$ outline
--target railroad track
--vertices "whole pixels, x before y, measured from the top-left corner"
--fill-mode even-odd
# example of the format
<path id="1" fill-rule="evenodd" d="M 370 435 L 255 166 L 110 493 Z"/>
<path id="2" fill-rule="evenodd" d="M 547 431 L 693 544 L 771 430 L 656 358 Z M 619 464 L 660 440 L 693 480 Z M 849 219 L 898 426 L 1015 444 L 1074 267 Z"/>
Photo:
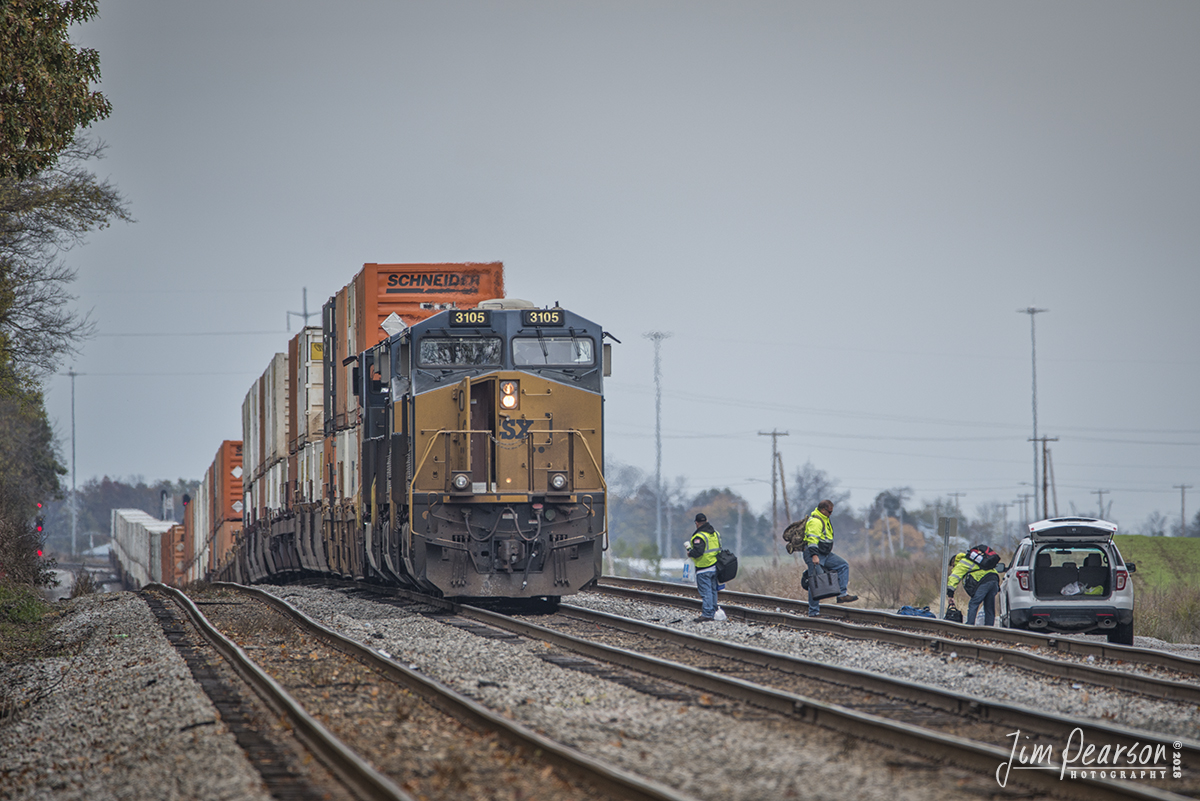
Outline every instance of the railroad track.
<path id="1" fill-rule="evenodd" d="M 1153 649 L 1083 640 L 1073 637 L 996 627 L 979 627 L 942 620 L 823 603 L 821 616 L 866 625 L 874 625 L 936 634 L 944 637 L 977 640 L 990 640 L 1007 644 L 1040 648 L 1081 656 L 1160 667 L 1182 674 L 1200 677 L 1200 660 Z M 610 576 L 603 576 L 597 589 L 608 587 L 634 589 L 692 597 L 696 594 L 691 586 L 678 583 Z M 722 591 L 720 596 L 740 605 L 777 608 L 799 615 L 807 615 L 807 601 L 732 591 Z"/>
<path id="2" fill-rule="evenodd" d="M 489 788 L 521 786 L 516 796 L 578 800 L 695 801 L 657 782 L 628 773 L 559 744 L 480 705 L 453 690 L 313 621 L 285 602 L 261 590 L 235 585 L 215 585 L 217 590 L 192 600 L 175 597 L 214 642 L 224 641 L 219 649 L 270 703 L 290 718 L 314 753 L 363 798 L 452 798 L 492 797 Z M 241 648 L 226 634 L 242 642 Z"/>
<path id="3" fill-rule="evenodd" d="M 546 658 L 561 666 L 616 680 L 629 686 L 663 681 L 683 687 L 673 697 L 688 699 L 688 689 L 714 694 L 768 712 L 799 727 L 816 725 L 940 763 L 961 766 L 990 776 L 1011 756 L 1000 746 L 1010 732 L 1019 728 L 1029 744 L 1055 742 L 1059 749 L 1076 726 L 1087 726 L 1089 738 L 1127 747 L 1154 738 L 1146 733 L 1011 708 L 860 671 L 847 671 L 765 650 L 729 644 L 667 628 L 563 604 L 557 614 L 534 623 L 475 608 L 446 604 L 447 622 L 460 627 L 485 626 L 543 642 L 570 654 L 548 654 Z M 1064 798 L 1182 798 L 1200 795 L 1200 775 L 1190 769 L 1179 779 L 1168 779 L 1157 786 L 1089 780 L 1061 781 L 1056 773 L 1033 771 L 1019 777 L 1022 784 L 1040 794 Z M 375 596 L 385 604 L 410 604 L 427 598 L 390 590 Z M 1189 764 L 1197 764 L 1200 745 L 1181 742 L 1181 752 Z M 798 686 L 815 695 L 834 695 L 843 701 L 831 704 L 797 692 Z M 645 689 L 663 697 L 662 687 Z M 620 675 L 634 670 L 642 679 Z"/>
<path id="4" fill-rule="evenodd" d="M 410 797 L 351 752 L 305 711 L 268 675 L 256 666 L 238 646 L 223 636 L 184 594 L 171 587 L 151 583 L 141 593 L 163 628 L 164 633 L 180 653 L 229 728 L 273 797 L 285 799 L 320 799 L 328 797 L 328 793 L 313 785 L 282 744 L 263 732 L 270 726 L 255 714 L 252 704 L 235 682 L 224 680 L 219 669 L 202 652 L 203 645 L 212 648 L 272 711 L 290 725 L 297 739 L 331 771 L 354 797 L 368 801 L 413 801 Z M 200 641 L 192 638 L 188 623 Z"/>
<path id="5" fill-rule="evenodd" d="M 953 623 L 842 607 L 823 606 L 821 618 L 808 618 L 806 601 L 723 591 L 721 606 L 732 620 L 825 633 L 851 639 L 875 641 L 940 653 L 951 653 L 989 663 L 1007 665 L 1050 676 L 1101 685 L 1163 699 L 1200 704 L 1200 662 L 1155 650 L 1098 644 L 996 628 L 982 629 Z M 697 611 L 701 607 L 698 597 L 679 585 L 607 577 L 590 591 L 605 595 Z M 1145 675 L 1057 657 L 1061 654 L 1149 665 L 1160 671 L 1171 671 L 1172 678 Z M 1014 634 L 1010 641 L 1016 648 L 987 643 Z M 848 613 L 859 613 L 858 620 L 867 622 L 850 622 Z M 1108 657 L 1097 657 L 1088 650 L 1107 653 Z M 836 612 L 847 619 L 831 619 Z M 1045 655 L 1024 649 L 1044 650 Z"/>

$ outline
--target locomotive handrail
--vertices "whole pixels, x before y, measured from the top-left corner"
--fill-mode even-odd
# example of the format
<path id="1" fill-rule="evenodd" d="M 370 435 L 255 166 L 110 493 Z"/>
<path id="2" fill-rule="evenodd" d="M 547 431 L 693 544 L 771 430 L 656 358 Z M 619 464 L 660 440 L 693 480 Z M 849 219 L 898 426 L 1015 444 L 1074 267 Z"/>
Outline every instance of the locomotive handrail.
<path id="1" fill-rule="evenodd" d="M 408 548 L 411 552 L 415 521 L 411 517 L 415 492 L 414 487 L 417 478 L 440 436 L 444 434 L 492 434 L 491 430 L 455 429 L 442 429 L 421 429 L 419 434 L 426 435 L 432 434 L 421 458 L 415 467 L 412 478 L 408 484 L 408 507 L 410 511 L 409 536 Z M 578 429 L 540 429 L 535 432 L 541 434 L 557 434 L 578 435 L 584 446 L 600 480 L 605 496 L 604 512 L 603 549 L 607 550 L 609 546 L 608 536 L 609 508 L 607 501 L 607 484 L 600 466 L 584 434 Z"/>

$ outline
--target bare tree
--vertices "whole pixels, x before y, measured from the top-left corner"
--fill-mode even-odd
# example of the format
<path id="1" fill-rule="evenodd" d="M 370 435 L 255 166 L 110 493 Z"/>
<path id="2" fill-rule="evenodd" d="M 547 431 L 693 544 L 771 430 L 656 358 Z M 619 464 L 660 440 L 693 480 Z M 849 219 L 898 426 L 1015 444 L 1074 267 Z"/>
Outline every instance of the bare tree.
<path id="1" fill-rule="evenodd" d="M 838 491 L 837 486 L 840 482 L 814 466 L 811 461 L 807 461 L 801 468 L 793 472 L 790 502 L 792 507 L 790 514 L 791 519 L 798 520 L 809 514 L 820 500 L 827 499 L 833 501 L 836 507 L 845 502 L 850 496 L 849 491 Z"/>
<path id="2" fill-rule="evenodd" d="M 82 139 L 72 143 L 53 166 L 24 179 L 0 179 L 0 358 L 15 365 L 18 374 L 38 380 L 57 368 L 58 361 L 91 332 L 91 322 L 68 306 L 73 297 L 67 290 L 76 273 L 63 262 L 61 254 L 82 242 L 88 232 L 107 227 L 113 219 L 130 220 L 125 200 L 109 182 L 100 180 L 84 166 L 90 160 L 102 156 L 103 144 Z"/>

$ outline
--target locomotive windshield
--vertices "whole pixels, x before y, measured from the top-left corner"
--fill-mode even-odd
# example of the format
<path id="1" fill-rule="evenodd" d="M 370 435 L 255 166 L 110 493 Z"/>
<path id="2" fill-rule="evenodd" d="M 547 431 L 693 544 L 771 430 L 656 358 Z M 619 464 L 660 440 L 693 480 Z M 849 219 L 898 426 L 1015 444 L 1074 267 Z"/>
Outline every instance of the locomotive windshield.
<path id="1" fill-rule="evenodd" d="M 425 366 L 462 366 L 466 367 L 485 366 L 498 366 L 501 362 L 501 339 L 496 337 L 427 337 L 421 340 L 419 350 L 419 363 Z"/>
<path id="2" fill-rule="evenodd" d="M 513 361 L 515 366 L 580 365 L 590 365 L 594 363 L 594 354 L 593 341 L 586 337 L 552 336 L 522 337 L 513 339 Z"/>

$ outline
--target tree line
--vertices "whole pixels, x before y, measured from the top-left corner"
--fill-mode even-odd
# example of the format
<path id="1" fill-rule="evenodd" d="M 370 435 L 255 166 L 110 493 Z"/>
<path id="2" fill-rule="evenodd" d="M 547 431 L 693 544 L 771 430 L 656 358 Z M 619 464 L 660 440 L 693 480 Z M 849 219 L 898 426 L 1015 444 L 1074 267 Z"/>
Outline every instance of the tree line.
<path id="1" fill-rule="evenodd" d="M 130 220 L 125 200 L 112 185 L 97 178 L 86 166 L 103 152 L 103 144 L 80 135 L 83 130 L 112 111 L 108 100 L 92 85 L 100 81 L 99 56 L 93 49 L 75 47 L 69 40 L 69 28 L 97 15 L 96 0 L 7 0 L 0 15 L 0 581 L 41 584 L 51 581 L 50 565 L 37 554 L 45 545 L 34 523 L 42 505 L 62 496 L 61 477 L 66 473 L 45 408 L 43 386 L 92 331 L 88 318 L 72 309 L 69 287 L 75 275 L 64 254 L 83 242 L 86 235 L 117 220 Z"/>

